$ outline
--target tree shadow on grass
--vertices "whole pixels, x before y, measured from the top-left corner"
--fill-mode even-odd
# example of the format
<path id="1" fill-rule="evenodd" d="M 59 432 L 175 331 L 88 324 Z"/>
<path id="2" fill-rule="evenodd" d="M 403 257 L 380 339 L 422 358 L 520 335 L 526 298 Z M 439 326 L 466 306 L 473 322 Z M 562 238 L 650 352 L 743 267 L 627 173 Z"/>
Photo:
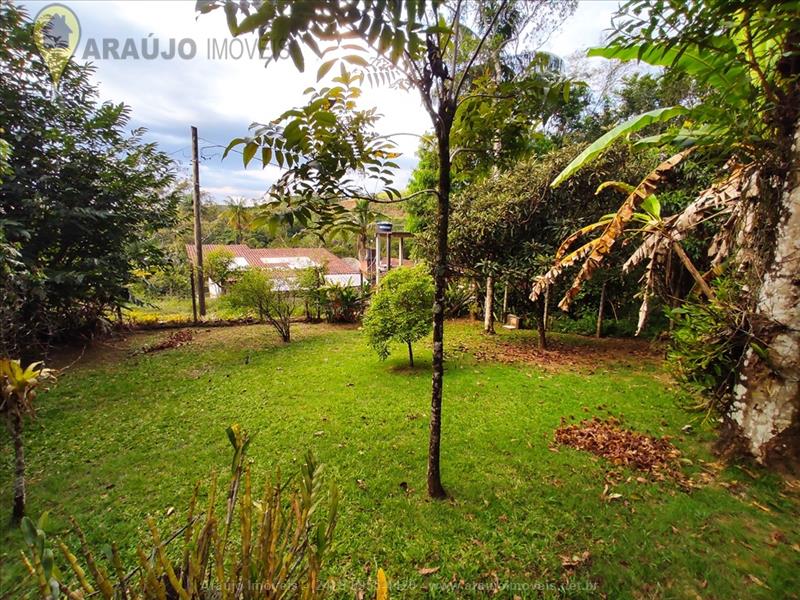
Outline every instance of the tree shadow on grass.
<path id="1" fill-rule="evenodd" d="M 393 374 L 404 375 L 408 375 L 431 374 L 432 363 L 429 358 L 415 359 L 413 368 L 408 362 L 407 358 L 401 359 L 399 357 L 395 359 L 387 361 L 388 371 Z"/>

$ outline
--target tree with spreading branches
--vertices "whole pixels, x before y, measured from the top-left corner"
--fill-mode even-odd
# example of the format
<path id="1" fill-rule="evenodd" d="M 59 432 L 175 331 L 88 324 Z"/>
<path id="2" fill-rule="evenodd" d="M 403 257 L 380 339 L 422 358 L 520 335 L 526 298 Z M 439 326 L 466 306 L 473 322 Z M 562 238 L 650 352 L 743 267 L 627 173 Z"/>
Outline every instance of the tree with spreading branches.
<path id="1" fill-rule="evenodd" d="M 499 107 L 526 105 L 563 93 L 563 86 L 550 85 L 539 76 L 521 76 L 498 81 L 484 74 L 494 48 L 491 40 L 513 10 L 546 9 L 547 3 L 504 0 L 438 2 L 426 0 L 363 0 L 357 1 L 315 0 L 293 3 L 266 2 L 256 5 L 225 0 L 206 0 L 196 3 L 201 14 L 223 8 L 232 35 L 257 34 L 260 49 L 276 60 L 287 54 L 301 72 L 305 67 L 305 53 L 310 51 L 323 60 L 316 76 L 319 82 L 339 64 L 338 74 L 328 86 L 309 90 L 309 103 L 288 111 L 269 124 L 254 124 L 247 137 L 237 138 L 228 147 L 241 146 L 245 165 L 257 156 L 264 166 L 273 160 L 286 170 L 269 192 L 288 220 L 299 222 L 334 219 L 344 211 L 341 200 L 366 198 L 375 203 L 407 200 L 391 185 L 394 171 L 398 168 L 396 146 L 389 137 L 376 133 L 377 110 L 358 108 L 362 82 L 381 83 L 418 93 L 433 126 L 438 164 L 436 186 L 413 193 L 436 198 L 436 257 L 432 266 L 434 278 L 432 388 L 427 487 L 430 497 L 446 498 L 440 472 L 441 421 L 444 362 L 444 305 L 447 270 L 447 249 L 453 159 L 462 149 L 451 145 L 456 133 L 482 123 L 487 112 Z M 382 185 L 379 193 L 367 193 L 363 184 L 364 176 Z M 541 63 L 532 59 L 519 73 L 532 75 Z"/>

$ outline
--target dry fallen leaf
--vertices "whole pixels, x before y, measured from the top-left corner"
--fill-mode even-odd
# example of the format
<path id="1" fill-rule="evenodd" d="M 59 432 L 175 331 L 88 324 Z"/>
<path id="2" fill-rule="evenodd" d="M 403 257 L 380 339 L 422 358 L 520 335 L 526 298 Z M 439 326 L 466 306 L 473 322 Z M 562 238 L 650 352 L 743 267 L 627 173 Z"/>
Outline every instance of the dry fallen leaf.
<path id="1" fill-rule="evenodd" d="M 423 567 L 418 569 L 418 573 L 423 576 L 425 576 L 430 575 L 439 571 L 439 567 Z"/>
<path id="2" fill-rule="evenodd" d="M 572 569 L 580 566 L 588 562 L 591 555 L 589 551 L 583 551 L 580 555 L 576 554 L 572 555 L 561 555 L 562 563 L 562 567 L 569 569 Z"/>

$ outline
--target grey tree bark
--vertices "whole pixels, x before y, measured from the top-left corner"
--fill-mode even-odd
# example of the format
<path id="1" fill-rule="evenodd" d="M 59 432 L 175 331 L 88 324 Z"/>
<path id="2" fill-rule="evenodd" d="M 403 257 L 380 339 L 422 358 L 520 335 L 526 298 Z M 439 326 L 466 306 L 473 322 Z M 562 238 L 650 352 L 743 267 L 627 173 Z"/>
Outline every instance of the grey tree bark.
<path id="1" fill-rule="evenodd" d="M 766 360 L 751 349 L 747 353 L 739 381 L 734 390 L 734 399 L 729 416 L 747 450 L 763 463 L 800 458 L 800 127 L 796 127 L 787 178 L 780 202 L 781 215 L 775 238 L 775 249 L 771 263 L 765 273 L 758 293 L 754 321 L 759 327 L 759 341 L 768 347 Z"/>
<path id="2" fill-rule="evenodd" d="M 601 290 L 601 295 L 598 310 L 596 325 L 596 331 L 595 338 L 602 338 L 602 332 L 604 317 L 604 308 L 606 300 L 606 294 L 607 282 L 603 282 Z"/>
<path id="3" fill-rule="evenodd" d="M 486 289 L 484 311 L 484 332 L 490 334 L 495 334 L 494 323 L 493 305 L 494 301 L 494 279 L 492 275 L 488 275 L 486 279 Z"/>

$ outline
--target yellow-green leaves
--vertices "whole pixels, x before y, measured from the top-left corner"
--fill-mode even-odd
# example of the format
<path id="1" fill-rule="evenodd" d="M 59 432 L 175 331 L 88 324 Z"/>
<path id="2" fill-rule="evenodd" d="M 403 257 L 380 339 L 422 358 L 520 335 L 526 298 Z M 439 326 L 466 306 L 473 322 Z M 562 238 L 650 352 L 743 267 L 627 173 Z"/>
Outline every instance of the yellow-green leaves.
<path id="1" fill-rule="evenodd" d="M 685 114 L 689 111 L 681 105 L 656 109 L 634 116 L 613 128 L 590 145 L 562 170 L 551 184 L 553 188 L 557 187 L 576 172 L 598 157 L 622 136 L 629 135 L 655 123 L 665 122 L 679 115 Z"/>

